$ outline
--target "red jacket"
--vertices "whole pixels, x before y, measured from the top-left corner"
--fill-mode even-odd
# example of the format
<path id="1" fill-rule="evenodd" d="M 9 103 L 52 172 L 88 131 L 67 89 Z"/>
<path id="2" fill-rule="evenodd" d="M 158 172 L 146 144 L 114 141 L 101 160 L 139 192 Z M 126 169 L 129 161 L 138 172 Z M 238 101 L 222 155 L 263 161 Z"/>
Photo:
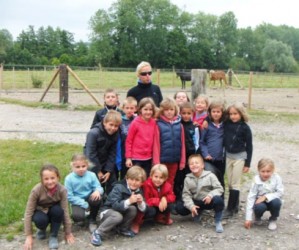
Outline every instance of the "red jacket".
<path id="1" fill-rule="evenodd" d="M 175 202 L 176 197 L 174 193 L 173 194 L 173 189 L 170 183 L 167 182 L 167 181 L 163 183 L 163 184 L 160 188 L 160 193 L 153 183 L 151 178 L 149 177 L 143 184 L 143 191 L 145 199 L 145 200 L 148 206 L 151 206 L 158 207 L 162 197 L 166 197 L 167 203 L 171 203 Z"/>
<path id="2" fill-rule="evenodd" d="M 150 160 L 153 156 L 153 150 L 154 134 L 156 126 L 156 121 L 152 118 L 147 122 L 139 116 L 132 121 L 129 129 L 126 141 L 125 148 L 125 157 L 130 158 L 134 160 Z"/>

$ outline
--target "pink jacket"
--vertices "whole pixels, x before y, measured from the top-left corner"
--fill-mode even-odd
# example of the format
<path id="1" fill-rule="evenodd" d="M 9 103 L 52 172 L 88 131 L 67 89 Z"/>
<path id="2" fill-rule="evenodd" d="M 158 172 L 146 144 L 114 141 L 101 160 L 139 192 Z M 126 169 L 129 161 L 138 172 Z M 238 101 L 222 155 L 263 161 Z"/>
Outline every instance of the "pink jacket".
<path id="1" fill-rule="evenodd" d="M 130 126 L 127 137 L 125 145 L 126 150 L 125 155 L 126 158 L 130 158 L 134 160 L 147 160 L 153 158 L 153 148 L 154 134 L 156 126 L 156 121 L 152 118 L 147 122 L 139 116 L 133 120 Z"/>

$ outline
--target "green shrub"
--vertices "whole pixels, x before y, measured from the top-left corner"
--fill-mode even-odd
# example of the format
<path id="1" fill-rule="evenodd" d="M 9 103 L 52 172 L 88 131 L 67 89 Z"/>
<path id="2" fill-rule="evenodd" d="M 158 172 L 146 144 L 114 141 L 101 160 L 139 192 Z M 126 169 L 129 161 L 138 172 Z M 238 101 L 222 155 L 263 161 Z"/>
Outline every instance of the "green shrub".
<path id="1" fill-rule="evenodd" d="M 32 81 L 32 84 L 34 88 L 41 88 L 42 87 L 43 81 L 41 79 L 36 76 L 32 75 L 31 77 Z"/>

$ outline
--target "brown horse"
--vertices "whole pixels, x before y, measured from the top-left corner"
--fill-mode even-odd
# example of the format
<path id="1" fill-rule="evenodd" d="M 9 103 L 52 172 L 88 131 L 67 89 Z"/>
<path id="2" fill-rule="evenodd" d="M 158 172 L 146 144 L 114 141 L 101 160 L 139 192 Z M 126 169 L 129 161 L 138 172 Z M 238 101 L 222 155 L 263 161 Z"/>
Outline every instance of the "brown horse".
<path id="1" fill-rule="evenodd" d="M 218 85 L 222 87 L 222 80 L 224 81 L 225 85 L 226 88 L 228 86 L 225 73 L 224 71 L 218 71 L 210 70 L 209 73 L 210 77 L 210 81 L 214 81 L 214 87 L 215 85 L 215 81 L 218 80 L 220 81 L 220 85 Z"/>

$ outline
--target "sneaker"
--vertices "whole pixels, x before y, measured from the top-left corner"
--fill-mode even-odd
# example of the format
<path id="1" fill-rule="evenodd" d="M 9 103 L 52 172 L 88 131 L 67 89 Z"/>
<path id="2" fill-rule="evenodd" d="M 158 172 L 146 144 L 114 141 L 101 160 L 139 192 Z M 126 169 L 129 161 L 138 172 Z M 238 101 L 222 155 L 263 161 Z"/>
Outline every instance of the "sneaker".
<path id="1" fill-rule="evenodd" d="M 255 218 L 255 220 L 254 224 L 258 226 L 261 226 L 263 224 L 263 220 L 262 222 L 261 218 L 257 218 L 259 217 Z"/>
<path id="2" fill-rule="evenodd" d="M 97 228 L 97 224 L 95 223 L 91 223 L 93 222 L 89 223 L 89 229 L 90 233 L 93 233 Z"/>
<path id="3" fill-rule="evenodd" d="M 58 238 L 54 236 L 50 236 L 49 241 L 49 249 L 58 249 Z"/>
<path id="4" fill-rule="evenodd" d="M 123 236 L 132 238 L 133 236 L 134 238 L 136 234 L 132 231 L 130 230 L 117 230 L 119 231 L 117 232 Z"/>
<path id="5" fill-rule="evenodd" d="M 41 230 L 39 228 L 36 234 L 36 238 L 39 240 L 47 239 L 46 238 L 46 230 Z"/>
<path id="6" fill-rule="evenodd" d="M 277 226 L 276 221 L 272 221 L 274 220 L 270 221 L 269 222 L 268 229 L 272 231 L 273 231 L 277 229 Z"/>
<path id="7" fill-rule="evenodd" d="M 224 230 L 221 222 L 216 222 L 215 224 L 216 228 L 216 232 L 218 233 L 222 233 Z"/>
<path id="8" fill-rule="evenodd" d="M 197 214 L 199 215 L 194 216 L 193 219 L 194 222 L 199 223 L 201 220 L 201 214 Z"/>
<path id="9" fill-rule="evenodd" d="M 102 242 L 100 234 L 98 234 L 96 230 L 94 231 L 93 232 L 91 238 L 91 244 L 95 246 L 99 246 L 103 243 Z"/>

